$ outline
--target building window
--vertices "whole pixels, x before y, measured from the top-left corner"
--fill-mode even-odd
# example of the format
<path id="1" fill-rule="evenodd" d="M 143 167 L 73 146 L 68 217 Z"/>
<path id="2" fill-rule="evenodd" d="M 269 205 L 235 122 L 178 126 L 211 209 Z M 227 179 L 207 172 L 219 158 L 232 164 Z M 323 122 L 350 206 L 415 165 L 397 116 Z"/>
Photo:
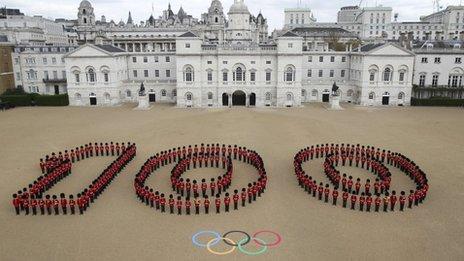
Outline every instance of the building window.
<path id="1" fill-rule="evenodd" d="M 322 56 L 319 57 L 319 62 L 323 62 L 324 61 L 324 57 Z"/>
<path id="2" fill-rule="evenodd" d="M 148 62 L 148 57 L 143 57 L 143 62 L 146 63 Z"/>
<path id="3" fill-rule="evenodd" d="M 78 73 L 73 74 L 75 75 L 75 82 L 78 83 L 80 82 L 80 74 Z"/>
<path id="4" fill-rule="evenodd" d="M 435 57 L 434 62 L 437 64 L 441 63 L 441 58 L 439 57 Z"/>
<path id="5" fill-rule="evenodd" d="M 47 63 L 47 59 L 45 56 L 43 59 L 43 64 L 46 65 Z"/>
<path id="6" fill-rule="evenodd" d="M 159 70 L 155 70 L 155 77 L 158 78 L 159 78 Z"/>
<path id="7" fill-rule="evenodd" d="M 270 101 L 272 96 L 271 93 L 267 92 L 269 93 L 266 93 L 265 97 L 266 101 Z"/>
<path id="8" fill-rule="evenodd" d="M 451 75 L 450 74 L 449 79 L 448 85 L 451 87 L 457 87 L 462 85 L 462 76 L 455 75 Z"/>
<path id="9" fill-rule="evenodd" d="M 212 64 L 212 61 L 207 61 L 207 64 Z"/>
<path id="10" fill-rule="evenodd" d="M 323 70 L 319 70 L 318 76 L 321 78 L 322 76 L 323 78 Z"/>
<path id="11" fill-rule="evenodd" d="M 439 75 L 435 74 L 434 76 L 433 74 L 432 81 L 432 85 L 433 87 L 437 87 L 438 85 Z"/>
<path id="12" fill-rule="evenodd" d="M 159 57 L 157 56 L 154 57 L 155 63 L 158 63 L 159 61 Z"/>
<path id="13" fill-rule="evenodd" d="M 214 93 L 210 92 L 208 94 L 208 99 L 211 100 L 213 99 L 213 94 Z"/>
<path id="14" fill-rule="evenodd" d="M 136 78 L 138 77 L 138 73 L 137 70 L 133 70 L 133 77 Z"/>
<path id="15" fill-rule="evenodd" d="M 166 77 L 169 77 L 167 78 L 171 77 L 171 71 L 170 70 L 166 70 Z"/>
<path id="16" fill-rule="evenodd" d="M 136 63 L 137 61 L 137 57 L 132 57 L 133 63 Z"/>
<path id="17" fill-rule="evenodd" d="M 271 64 L 271 61 L 266 61 L 266 64 Z"/>
<path id="18" fill-rule="evenodd" d="M 228 72 L 223 72 L 223 82 L 227 82 L 228 80 Z"/>
<path id="19" fill-rule="evenodd" d="M 166 90 L 162 89 L 164 90 L 161 90 L 161 95 L 162 97 L 166 97 L 167 93 Z"/>
<path id="20" fill-rule="evenodd" d="M 428 58 L 426 57 L 422 57 L 421 62 L 422 63 L 428 63 Z"/>
<path id="21" fill-rule="evenodd" d="M 374 93 L 372 92 L 370 93 L 369 94 L 369 99 L 372 100 L 374 99 Z"/>
<path id="22" fill-rule="evenodd" d="M 57 62 L 55 57 L 53 57 L 52 60 L 52 64 L 56 64 L 56 62 Z"/>
<path id="23" fill-rule="evenodd" d="M 346 62 L 346 57 L 344 55 L 342 58 L 342 62 Z"/>
<path id="24" fill-rule="evenodd" d="M 318 91 L 314 89 L 315 90 L 312 90 L 311 94 L 314 98 L 315 97 L 318 95 Z"/>
<path id="25" fill-rule="evenodd" d="M 213 75 L 212 71 L 208 71 L 207 74 L 207 80 L 208 82 L 212 82 L 213 80 Z"/>
<path id="26" fill-rule="evenodd" d="M 375 80 L 375 71 L 371 71 L 370 74 L 370 79 L 369 77 L 370 82 L 374 82 Z"/>
<path id="27" fill-rule="evenodd" d="M 392 72 L 390 68 L 386 68 L 384 71 L 384 77 L 383 77 L 385 82 L 390 82 L 391 80 L 391 78 Z"/>
<path id="28" fill-rule="evenodd" d="M 148 70 L 144 70 L 144 76 L 145 78 L 149 77 L 149 71 Z"/>
<path id="29" fill-rule="evenodd" d="M 94 70 L 93 69 L 89 69 L 88 72 L 88 81 L 92 83 L 95 82 L 96 82 L 96 75 Z"/>
<path id="30" fill-rule="evenodd" d="M 419 85 L 420 87 L 424 87 L 425 86 L 426 76 L 427 75 L 423 74 L 421 76 L 420 74 L 419 81 Z"/>
<path id="31" fill-rule="evenodd" d="M 457 64 L 461 64 L 461 58 L 460 57 L 456 57 L 455 60 L 456 65 Z"/>
<path id="32" fill-rule="evenodd" d="M 240 67 L 237 67 L 235 71 L 233 73 L 233 80 L 236 82 L 241 82 L 245 81 L 245 74 L 244 70 Z"/>
<path id="33" fill-rule="evenodd" d="M 256 72 L 250 72 L 250 80 L 251 82 L 255 82 L 256 80 Z"/>
<path id="34" fill-rule="evenodd" d="M 108 73 L 104 73 L 104 82 L 107 82 L 105 83 L 109 82 L 109 74 Z"/>
<path id="35" fill-rule="evenodd" d="M 403 100 L 404 96 L 404 93 L 402 92 L 401 91 L 398 95 L 398 99 L 401 100 Z"/>
<path id="36" fill-rule="evenodd" d="M 177 95 L 177 90 L 175 89 L 173 90 L 172 91 L 172 97 L 176 97 Z"/>
<path id="37" fill-rule="evenodd" d="M 185 71 L 185 75 L 184 77 L 186 82 L 193 82 L 194 80 L 193 74 L 193 70 L 192 67 L 187 67 Z"/>
<path id="38" fill-rule="evenodd" d="M 192 94 L 191 93 L 187 93 L 186 97 L 187 101 L 191 101 L 192 99 Z"/>
<path id="39" fill-rule="evenodd" d="M 346 71 L 345 70 L 341 70 L 341 78 L 344 78 L 346 73 Z"/>
<path id="40" fill-rule="evenodd" d="M 307 77 L 310 78 L 312 77 L 312 70 L 310 69 L 308 69 L 307 73 Z"/>
<path id="41" fill-rule="evenodd" d="M 224 66 L 225 65 L 228 64 L 228 61 L 223 61 Z"/>
<path id="42" fill-rule="evenodd" d="M 331 56 L 330 60 L 331 62 L 335 62 L 335 57 L 333 56 Z"/>
<path id="43" fill-rule="evenodd" d="M 401 71 L 399 74 L 399 82 L 404 82 L 405 78 L 405 72 Z"/>
<path id="44" fill-rule="evenodd" d="M 293 68 L 292 67 L 288 67 L 285 72 L 285 81 L 287 82 L 291 82 L 295 81 L 295 73 Z"/>
<path id="45" fill-rule="evenodd" d="M 293 43 L 288 43 L 288 48 L 293 48 Z"/>
<path id="46" fill-rule="evenodd" d="M 312 56 L 308 56 L 308 62 L 312 62 Z"/>
<path id="47" fill-rule="evenodd" d="M 334 76 L 334 70 L 330 70 L 330 78 L 333 78 Z"/>
<path id="48" fill-rule="evenodd" d="M 168 56 L 166 56 L 165 60 L 168 64 L 170 61 L 170 57 Z"/>
<path id="49" fill-rule="evenodd" d="M 266 73 L 266 82 L 271 82 L 271 73 L 272 72 L 268 71 Z"/>
<path id="50" fill-rule="evenodd" d="M 185 48 L 190 48 L 190 43 L 186 43 L 185 46 Z"/>

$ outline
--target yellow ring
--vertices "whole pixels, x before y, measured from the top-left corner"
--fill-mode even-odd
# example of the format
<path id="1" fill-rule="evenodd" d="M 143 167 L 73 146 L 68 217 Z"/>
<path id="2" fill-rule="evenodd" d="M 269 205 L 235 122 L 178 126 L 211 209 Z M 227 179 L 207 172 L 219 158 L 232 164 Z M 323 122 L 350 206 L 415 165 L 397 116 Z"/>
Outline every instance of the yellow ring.
<path id="1" fill-rule="evenodd" d="M 234 245 L 230 250 L 223 252 L 217 252 L 211 249 L 211 245 L 214 241 L 219 240 L 224 240 L 229 242 L 230 243 L 235 245 L 237 243 L 232 240 L 231 239 L 222 237 L 223 238 L 214 238 L 209 241 L 206 246 L 207 250 L 211 253 L 217 255 L 226 255 L 232 253 L 236 248 Z"/>

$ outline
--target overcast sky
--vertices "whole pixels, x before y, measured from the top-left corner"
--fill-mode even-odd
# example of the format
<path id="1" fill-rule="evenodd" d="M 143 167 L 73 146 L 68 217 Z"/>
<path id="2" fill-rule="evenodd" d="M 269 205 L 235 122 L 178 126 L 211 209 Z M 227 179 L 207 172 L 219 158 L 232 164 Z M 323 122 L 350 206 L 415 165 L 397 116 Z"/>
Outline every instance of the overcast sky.
<path id="1" fill-rule="evenodd" d="M 155 17 L 161 16 L 162 10 L 166 9 L 169 2 L 176 13 L 181 5 L 187 13 L 199 18 L 202 13 L 206 12 L 212 0 L 90 0 L 94 8 L 98 21 L 102 15 L 105 15 L 108 21 L 112 19 L 116 22 L 122 20 L 127 21 L 128 13 L 131 10 L 134 21 L 146 21 L 152 12 L 152 2 L 154 7 L 154 13 Z M 27 15 L 40 15 L 50 18 L 59 18 L 76 19 L 78 6 L 81 0 L 0 0 L 0 5 L 10 8 L 18 8 Z M 419 20 L 419 16 L 428 14 L 433 11 L 433 0 L 364 0 L 362 6 L 374 6 L 378 3 L 384 6 L 388 6 L 392 7 L 394 13 L 399 13 L 399 21 L 415 21 Z M 275 28 L 281 28 L 283 23 L 283 9 L 297 6 L 298 0 L 244 0 L 252 14 L 257 15 L 261 9 L 264 16 L 268 19 L 268 23 L 271 31 Z M 342 6 L 359 4 L 359 0 L 301 0 L 303 6 L 311 8 L 318 22 L 335 22 L 336 18 L 337 12 Z M 459 5 L 461 0 L 441 0 L 441 5 L 445 7 L 449 5 Z M 221 0 L 226 14 L 234 0 Z"/>

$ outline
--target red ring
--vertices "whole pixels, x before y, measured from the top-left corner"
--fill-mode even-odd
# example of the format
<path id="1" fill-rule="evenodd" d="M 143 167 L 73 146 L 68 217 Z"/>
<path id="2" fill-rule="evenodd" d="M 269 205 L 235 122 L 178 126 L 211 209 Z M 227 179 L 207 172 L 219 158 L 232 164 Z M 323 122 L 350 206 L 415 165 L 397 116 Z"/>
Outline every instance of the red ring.
<path id="1" fill-rule="evenodd" d="M 271 244 L 263 244 L 254 239 L 252 240 L 257 244 L 262 246 L 273 247 L 279 245 L 281 243 L 282 239 L 281 235 L 276 232 L 267 230 L 262 230 L 257 232 L 251 237 L 256 238 L 258 234 L 267 233 L 273 234 L 277 238 L 276 242 L 275 242 Z"/>

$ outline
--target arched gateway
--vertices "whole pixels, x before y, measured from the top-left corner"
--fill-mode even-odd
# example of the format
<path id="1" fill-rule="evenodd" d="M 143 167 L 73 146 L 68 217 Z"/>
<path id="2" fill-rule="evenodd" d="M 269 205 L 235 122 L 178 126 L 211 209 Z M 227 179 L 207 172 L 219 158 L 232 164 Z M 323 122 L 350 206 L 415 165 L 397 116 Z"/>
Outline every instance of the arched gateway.
<path id="1" fill-rule="evenodd" d="M 232 105 L 235 106 L 245 106 L 246 104 L 246 96 L 245 92 L 238 90 L 239 91 L 235 91 L 232 96 Z"/>

